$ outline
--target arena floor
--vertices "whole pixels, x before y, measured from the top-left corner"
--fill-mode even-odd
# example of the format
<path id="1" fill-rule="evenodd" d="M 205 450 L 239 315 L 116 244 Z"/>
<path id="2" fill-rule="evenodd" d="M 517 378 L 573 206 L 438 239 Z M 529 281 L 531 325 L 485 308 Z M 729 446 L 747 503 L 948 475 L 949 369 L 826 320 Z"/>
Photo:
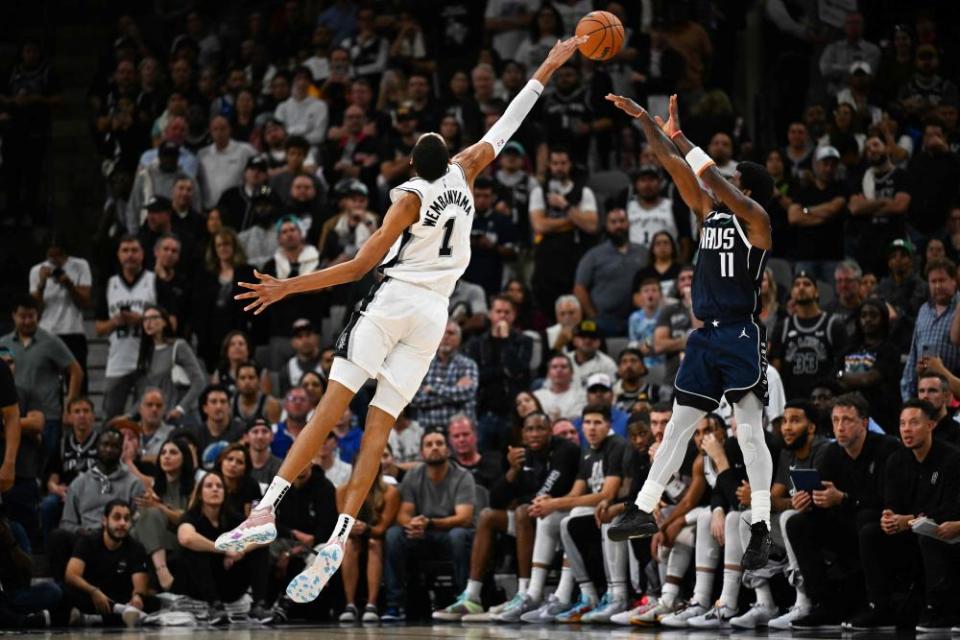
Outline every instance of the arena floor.
<path id="1" fill-rule="evenodd" d="M 0 629 L 2 638 L 27 638 L 35 640 L 44 636 L 65 640 L 91 640 L 97 636 L 107 635 L 122 640 L 201 640 L 377 640 L 383 639 L 420 640 L 444 638 L 461 638 L 465 640 L 495 640 L 506 639 L 529 640 L 599 640 L 603 638 L 650 640 L 712 640 L 718 637 L 731 637 L 737 640 L 752 640 L 756 638 L 782 638 L 801 637 L 808 640 L 845 637 L 862 638 L 884 637 L 888 638 L 913 637 L 910 633 L 892 634 L 791 634 L 787 632 L 763 633 L 719 631 L 667 631 L 656 629 L 630 629 L 615 627 L 538 627 L 507 625 L 413 625 L 408 626 L 292 626 L 279 628 L 259 627 L 224 627 L 216 629 L 199 629 L 179 628 L 138 630 L 116 629 L 112 630 L 94 629 L 83 631 L 68 629 L 26 633 Z"/>

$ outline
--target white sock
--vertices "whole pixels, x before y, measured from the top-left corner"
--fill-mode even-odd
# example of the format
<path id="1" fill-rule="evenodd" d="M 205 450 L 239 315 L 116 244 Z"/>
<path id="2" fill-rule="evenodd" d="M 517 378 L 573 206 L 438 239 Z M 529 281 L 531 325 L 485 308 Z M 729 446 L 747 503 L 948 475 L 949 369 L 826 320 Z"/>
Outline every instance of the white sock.
<path id="1" fill-rule="evenodd" d="M 802 588 L 797 588 L 797 593 L 794 607 L 795 606 L 803 609 L 808 610 L 812 608 L 812 602 Z"/>
<path id="2" fill-rule="evenodd" d="M 725 567 L 723 573 L 723 585 L 719 601 L 724 605 L 732 609 L 736 610 L 738 605 L 738 601 L 742 572 Z"/>
<path id="3" fill-rule="evenodd" d="M 768 582 L 765 581 L 755 587 L 757 604 L 769 609 L 776 609 L 776 607 L 771 588 Z"/>
<path id="4" fill-rule="evenodd" d="M 340 514 L 336 525 L 328 542 L 336 541 L 344 545 L 348 539 L 349 534 L 356 520 L 351 516 L 347 514 Z"/>
<path id="5" fill-rule="evenodd" d="M 572 602 L 573 586 L 574 588 L 575 582 L 572 572 L 568 566 L 562 566 L 561 577 L 556 590 L 555 594 L 561 603 L 568 603 Z"/>
<path id="6" fill-rule="evenodd" d="M 275 475 L 263 497 L 257 505 L 258 509 L 269 507 L 271 510 L 275 511 L 280 502 L 291 485 L 292 484 L 279 476 Z"/>
<path id="7" fill-rule="evenodd" d="M 518 593 L 527 593 L 530 583 L 530 578 L 518 578 Z"/>
<path id="8" fill-rule="evenodd" d="M 596 602 L 600 599 L 597 591 L 594 585 L 591 581 L 586 581 L 588 582 L 578 583 L 582 593 L 589 598 L 594 602 Z"/>
<path id="9" fill-rule="evenodd" d="M 538 602 L 541 600 L 547 572 L 546 568 L 533 565 L 526 593 L 530 596 L 533 601 Z"/>
<path id="10" fill-rule="evenodd" d="M 476 580 L 468 579 L 466 589 L 466 593 L 469 599 L 474 602 L 480 602 L 482 586 L 482 582 Z"/>
<path id="11" fill-rule="evenodd" d="M 769 531 L 771 526 L 770 517 L 771 504 L 770 491 L 768 490 L 755 491 L 751 490 L 751 525 L 761 521 L 765 522 Z"/>
<path id="12" fill-rule="evenodd" d="M 639 509 L 648 513 L 652 512 L 658 503 L 664 491 L 665 486 L 649 478 L 644 483 L 640 491 L 637 496 L 635 503 Z"/>
<path id="13" fill-rule="evenodd" d="M 666 582 L 663 586 L 660 600 L 665 606 L 670 607 L 674 604 L 679 594 L 680 585 L 670 582 Z"/>
<path id="14" fill-rule="evenodd" d="M 628 595 L 628 591 L 626 582 L 615 582 L 610 584 L 610 590 L 614 599 L 626 600 Z"/>
<path id="15" fill-rule="evenodd" d="M 711 569 L 701 569 L 699 566 L 696 570 L 694 590 L 692 599 L 695 603 L 709 609 L 712 599 L 713 586 L 715 575 L 715 570 Z"/>

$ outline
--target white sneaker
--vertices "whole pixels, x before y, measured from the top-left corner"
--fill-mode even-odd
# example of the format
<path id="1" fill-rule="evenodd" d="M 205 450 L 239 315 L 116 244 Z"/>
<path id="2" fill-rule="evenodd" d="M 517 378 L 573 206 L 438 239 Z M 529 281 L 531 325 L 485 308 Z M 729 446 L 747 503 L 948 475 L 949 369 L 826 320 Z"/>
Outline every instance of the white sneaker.
<path id="1" fill-rule="evenodd" d="M 551 594 L 547 601 L 538 608 L 532 611 L 522 614 L 520 618 L 521 622 L 536 624 L 544 624 L 553 623 L 558 615 L 570 609 L 573 603 L 561 602 L 555 594 Z"/>
<path id="2" fill-rule="evenodd" d="M 611 617 L 610 622 L 619 625 L 630 625 L 632 617 L 641 615 L 651 608 L 655 607 L 658 599 L 654 596 L 645 596 L 638 599 L 634 602 L 632 608 Z"/>
<path id="3" fill-rule="evenodd" d="M 495 622 L 506 623 L 514 623 L 521 622 L 522 615 L 540 609 L 541 603 L 533 600 L 525 592 L 518 592 L 515 595 L 500 612 L 491 616 L 491 620 Z"/>
<path id="4" fill-rule="evenodd" d="M 605 595 L 596 609 L 582 616 L 581 622 L 595 624 L 606 624 L 610 623 L 613 616 L 627 611 L 627 602 L 625 598 Z"/>
<path id="5" fill-rule="evenodd" d="M 778 609 L 774 607 L 767 607 L 755 602 L 745 614 L 731 618 L 730 623 L 733 627 L 741 629 L 755 629 L 759 627 L 766 627 L 771 620 L 777 617 Z"/>
<path id="6" fill-rule="evenodd" d="M 737 611 L 726 606 L 722 605 L 718 602 L 715 606 L 701 616 L 693 617 L 687 620 L 689 628 L 704 629 L 722 629 L 729 628 L 731 619 L 736 616 Z"/>
<path id="7" fill-rule="evenodd" d="M 790 630 L 792 622 L 798 619 L 806 616 L 810 613 L 810 609 L 806 607 L 802 607 L 795 605 L 785 613 L 768 621 L 767 625 L 769 629 L 776 630 Z"/>
<path id="8" fill-rule="evenodd" d="M 315 548 L 317 555 L 313 562 L 290 582 L 286 591 L 287 596 L 296 603 L 306 603 L 315 600 L 328 582 L 338 570 L 344 557 L 344 549 L 340 541 L 334 540 L 323 544 Z"/>
<path id="9" fill-rule="evenodd" d="M 273 541 L 277 534 L 275 523 L 275 516 L 272 509 L 268 508 L 254 509 L 246 519 L 237 527 L 220 535 L 215 542 L 216 549 L 223 552 L 242 552 L 252 545 L 264 545 Z"/>
<path id="10" fill-rule="evenodd" d="M 678 602 L 667 604 L 661 599 L 652 607 L 630 619 L 630 625 L 648 626 L 657 625 L 666 616 L 678 611 L 682 605 Z"/>
<path id="11" fill-rule="evenodd" d="M 131 628 L 141 625 L 147 614 L 135 607 L 127 605 L 125 606 L 120 614 L 123 621 L 126 627 Z"/>
<path id="12" fill-rule="evenodd" d="M 659 621 L 662 626 L 672 628 L 684 628 L 688 627 L 688 621 L 692 618 L 702 616 L 708 612 L 707 608 L 697 603 L 693 602 L 685 605 L 678 609 L 673 613 L 663 616 Z"/>

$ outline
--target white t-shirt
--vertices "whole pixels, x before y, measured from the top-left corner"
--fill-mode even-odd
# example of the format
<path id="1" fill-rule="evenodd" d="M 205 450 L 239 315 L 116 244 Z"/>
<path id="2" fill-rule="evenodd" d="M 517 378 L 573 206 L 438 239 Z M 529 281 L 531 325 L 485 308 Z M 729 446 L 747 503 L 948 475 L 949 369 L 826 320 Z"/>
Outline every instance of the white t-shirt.
<path id="1" fill-rule="evenodd" d="M 618 368 L 616 362 L 608 355 L 600 351 L 598 351 L 593 358 L 581 364 L 577 363 L 575 357 L 571 356 L 571 360 L 573 367 L 573 384 L 578 386 L 585 387 L 588 378 L 595 373 L 606 373 L 613 381 L 616 377 Z"/>
<path id="2" fill-rule="evenodd" d="M 203 206 L 208 209 L 215 207 L 223 192 L 232 187 L 243 183 L 243 175 L 248 159 L 256 155 L 256 151 L 250 144 L 231 140 L 223 150 L 219 151 L 213 143 L 199 150 L 198 155 L 200 166 L 199 180 L 203 196 Z"/>
<path id="3" fill-rule="evenodd" d="M 534 15 L 541 4 L 539 0 L 489 0 L 484 18 L 513 18 L 523 14 Z M 512 59 L 522 41 L 528 33 L 527 29 L 520 28 L 508 30 L 493 34 L 492 39 L 492 45 L 503 60 Z"/>
<path id="4" fill-rule="evenodd" d="M 668 232 L 676 243 L 678 233 L 673 213 L 673 201 L 667 198 L 661 198 L 655 206 L 649 209 L 642 207 L 637 199 L 633 198 L 627 204 L 626 210 L 630 224 L 629 235 L 630 242 L 638 244 L 649 248 L 654 235 L 662 231 Z"/>
<path id="5" fill-rule="evenodd" d="M 274 115 L 286 125 L 288 135 L 303 135 L 311 145 L 317 145 L 324 142 L 327 130 L 329 114 L 328 106 L 324 101 L 308 96 L 299 101 L 292 96 L 285 101 L 278 105 Z"/>
<path id="6" fill-rule="evenodd" d="M 39 322 L 39 327 L 55 335 L 84 334 L 82 313 L 70 297 L 69 292 L 51 276 L 47 279 L 43 294 L 44 309 Z M 84 258 L 68 257 L 63 267 L 66 276 L 77 286 L 90 287 L 92 280 L 90 266 Z M 45 265 L 52 266 L 49 262 L 45 261 L 31 267 L 29 275 L 29 286 L 31 291 L 37 291 L 39 284 L 39 271 Z"/>
<path id="7" fill-rule="evenodd" d="M 539 400 L 544 411 L 553 421 L 561 418 L 572 419 L 580 417 L 582 410 L 586 403 L 586 395 L 584 390 L 575 380 L 568 390 L 562 393 L 556 393 L 546 386 L 534 392 L 534 396 Z"/>

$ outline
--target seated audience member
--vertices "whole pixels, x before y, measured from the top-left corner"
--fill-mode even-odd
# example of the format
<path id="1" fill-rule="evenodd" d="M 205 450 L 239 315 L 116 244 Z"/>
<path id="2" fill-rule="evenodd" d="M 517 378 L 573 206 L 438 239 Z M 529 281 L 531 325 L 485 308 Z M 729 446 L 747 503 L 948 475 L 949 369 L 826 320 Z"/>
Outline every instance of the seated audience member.
<path id="1" fill-rule="evenodd" d="M 503 475 L 503 465 L 501 454 L 495 451 L 489 451 L 482 453 L 478 450 L 476 427 L 472 420 L 463 414 L 452 417 L 446 430 L 450 448 L 453 452 L 453 460 L 461 468 L 470 472 L 477 484 L 490 489 Z"/>
<path id="2" fill-rule="evenodd" d="M 401 469 L 408 470 L 421 463 L 420 450 L 420 443 L 425 430 L 418 421 L 410 417 L 411 410 L 409 404 L 397 418 L 389 437 L 388 442 L 396 463 Z"/>
<path id="3" fill-rule="evenodd" d="M 143 621 L 147 612 L 159 609 L 159 602 L 148 595 L 149 583 L 146 554 L 142 545 L 129 535 L 133 519 L 130 505 L 122 499 L 112 499 L 101 509 L 101 527 L 86 534 L 77 541 L 66 568 L 64 579 L 67 600 L 76 610 L 71 615 L 71 623 L 84 625 L 107 624 L 133 626 Z"/>
<path id="4" fill-rule="evenodd" d="M 454 587 L 461 591 L 467 584 L 473 532 L 474 502 L 476 498 L 475 483 L 470 473 L 450 464 L 447 443 L 442 433 L 429 432 L 424 434 L 421 443 L 421 455 L 425 464 L 408 471 L 400 487 L 401 505 L 395 523 L 387 530 L 385 579 L 386 587 L 386 609 L 381 618 L 382 622 L 405 620 L 405 606 L 407 565 L 410 560 L 428 557 L 446 556 L 454 562 Z"/>
<path id="5" fill-rule="evenodd" d="M 243 517 L 242 513 L 234 513 L 227 507 L 224 483 L 218 473 L 212 471 L 205 474 L 197 484 L 189 505 L 178 526 L 177 535 L 183 559 L 177 564 L 174 583 L 176 592 L 208 603 L 208 623 L 215 624 L 227 621 L 227 614 L 223 607 L 224 603 L 238 603 L 252 586 L 255 598 L 266 591 L 269 557 L 266 548 L 260 547 L 241 552 L 224 553 L 215 549 L 214 542 L 219 535 L 240 523 Z M 256 602 L 249 612 L 255 617 L 262 615 L 265 620 L 268 616 L 261 602 Z"/>
<path id="6" fill-rule="evenodd" d="M 332 431 L 337 439 L 338 454 L 341 460 L 352 465 L 360 446 L 360 442 L 363 434 L 363 429 L 356 424 L 355 417 L 351 410 L 347 408 L 341 417 L 335 424 Z"/>
<path id="7" fill-rule="evenodd" d="M 617 372 L 617 366 L 613 359 L 605 353 L 599 350 L 603 335 L 594 321 L 590 320 L 583 320 L 574 330 L 573 345 L 574 349 L 571 355 L 571 364 L 573 368 L 573 386 L 585 388 L 587 380 L 593 373 L 606 373 L 611 379 L 615 377 Z"/>
<path id="8" fill-rule="evenodd" d="M 144 547 L 151 560 L 158 583 L 162 591 L 169 591 L 174 580 L 173 573 L 168 564 L 168 552 L 173 553 L 177 551 L 176 527 L 185 510 L 194 487 L 194 472 L 193 459 L 187 446 L 181 441 L 170 438 L 162 443 L 152 484 L 141 497 L 134 500 L 138 510 L 138 517 L 130 535 Z"/>
<path id="9" fill-rule="evenodd" d="M 246 426 L 259 419 L 265 419 L 271 424 L 278 422 L 281 416 L 281 407 L 279 401 L 263 391 L 261 385 L 261 377 L 259 368 L 254 362 L 247 362 L 237 368 L 236 374 L 237 392 L 233 398 L 232 409 L 232 418 L 241 420 Z"/>
<path id="10" fill-rule="evenodd" d="M 195 426 L 186 428 L 185 432 L 190 434 L 196 443 L 201 466 L 206 469 L 212 468 L 221 450 L 229 444 L 240 440 L 244 432 L 243 422 L 232 419 L 230 411 L 229 396 L 226 388 L 220 385 L 208 385 L 201 394 L 199 403 L 204 423 Z"/>
<path id="11" fill-rule="evenodd" d="M 40 505 L 42 528 L 45 539 L 60 521 L 68 488 L 71 482 L 81 473 L 93 467 L 97 461 L 97 435 L 94 429 L 95 418 L 93 402 L 84 396 L 67 403 L 67 430 L 62 437 L 54 455 L 47 460 L 45 471 L 47 492 Z"/>
<path id="12" fill-rule="evenodd" d="M 284 588 L 292 578 L 302 572 L 314 546 L 323 541 L 333 532 L 338 518 L 335 487 L 316 465 L 309 465 L 302 471 L 291 485 L 277 511 L 277 537 L 270 545 L 269 550 L 271 566 L 275 568 L 270 579 L 280 582 L 273 587 Z M 291 617 L 293 602 L 283 596 L 272 609 L 273 622 L 284 622 Z M 320 602 L 329 609 L 330 600 L 335 599 L 334 590 L 328 589 L 321 593 Z"/>
<path id="13" fill-rule="evenodd" d="M 888 433 L 893 434 L 895 429 L 897 410 L 899 406 L 898 387 L 902 372 L 900 350 L 889 339 L 890 334 L 889 317 L 885 303 L 880 299 L 872 298 L 864 301 L 861 305 L 854 336 L 838 360 L 837 381 L 842 388 L 849 391 L 859 391 L 869 403 L 872 418 Z"/>
<path id="14" fill-rule="evenodd" d="M 627 425 L 629 414 L 613 404 L 614 396 L 610 376 L 603 373 L 594 373 L 586 379 L 586 404 L 607 406 L 610 410 L 611 420 L 611 433 L 624 438 L 627 436 Z M 582 418 L 578 417 L 573 422 L 579 433 L 582 437 Z"/>
<path id="15" fill-rule="evenodd" d="M 512 424 L 511 433 L 508 444 L 511 446 L 522 446 L 522 430 L 524 421 L 527 416 L 533 413 L 544 413 L 539 400 L 531 391 L 521 391 L 516 396 L 514 402 L 514 410 L 512 413 Z"/>
<path id="16" fill-rule="evenodd" d="M 578 416 L 586 401 L 584 388 L 573 381 L 573 369 L 570 358 L 565 355 L 557 354 L 549 359 L 545 386 L 534 392 L 534 396 L 538 399 L 545 413 L 554 421 L 563 418 L 572 419 Z"/>
<path id="17" fill-rule="evenodd" d="M 225 495 L 224 500 L 224 506 L 231 511 L 247 516 L 263 495 L 259 485 L 250 475 L 251 467 L 249 454 L 245 445 L 236 442 L 229 445 L 220 452 L 214 467 L 223 481 Z"/>
<path id="18" fill-rule="evenodd" d="M 330 264 L 340 263 L 353 258 L 379 226 L 379 217 L 369 209 L 369 190 L 362 181 L 350 178 L 346 178 L 337 182 L 336 187 L 338 210 L 320 226 L 318 237 L 311 236 L 320 249 L 322 260 Z"/>
<path id="19" fill-rule="evenodd" d="M 895 606 L 895 597 L 915 574 L 917 547 L 923 552 L 926 581 L 926 607 L 917 627 L 918 632 L 944 631 L 953 625 L 951 618 L 955 604 L 950 589 L 944 587 L 952 582 L 942 543 L 930 538 L 912 534 L 911 525 L 916 518 L 925 517 L 939 523 L 958 519 L 960 515 L 960 450 L 933 438 L 935 411 L 926 401 L 911 399 L 905 402 L 900 412 L 900 434 L 902 445 L 888 457 L 883 474 L 883 510 L 880 518 L 859 528 L 860 557 L 865 578 L 868 603 L 860 613 L 849 619 L 848 624 L 853 631 L 894 631 L 902 622 Z"/>
<path id="20" fill-rule="evenodd" d="M 554 436 L 567 440 L 579 447 L 581 446 L 581 438 L 576 428 L 570 420 L 561 419 L 554 422 L 551 431 Z"/>
<path id="21" fill-rule="evenodd" d="M 606 536 L 597 525 L 594 513 L 599 502 L 613 500 L 623 483 L 623 466 L 627 453 L 627 442 L 611 432 L 609 407 L 588 404 L 582 409 L 583 430 L 589 449 L 582 457 L 575 482 L 567 495 L 556 497 L 541 495 L 533 499 L 528 510 L 529 515 L 538 519 L 532 557 L 533 564 L 530 586 L 516 614 L 525 622 L 579 622 L 583 616 L 598 608 L 600 598 L 584 560 L 583 550 L 588 545 L 601 545 Z M 561 582 L 549 600 L 542 602 L 546 574 L 552 562 L 558 538 L 561 542 L 565 559 Z M 620 612 L 626 607 L 627 587 L 627 565 L 617 562 L 617 573 L 611 576 L 609 585 L 613 601 L 619 603 Z M 575 603 L 572 598 L 574 582 L 580 586 L 580 598 Z M 604 598 L 604 610 L 611 600 Z"/>
<path id="22" fill-rule="evenodd" d="M 551 435 L 549 418 L 541 412 L 535 411 L 526 415 L 523 422 L 521 447 L 508 447 L 508 470 L 491 489 L 490 508 L 483 509 L 478 520 L 471 556 L 470 573 L 466 589 L 452 605 L 434 612 L 433 619 L 448 621 L 457 621 L 468 615 L 480 613 L 482 609 L 480 597 L 483 583 L 488 571 L 496 533 L 505 534 L 516 538 L 518 589 L 513 599 L 489 610 L 496 621 L 516 622 L 523 611 L 522 602 L 529 586 L 533 547 L 534 522 L 528 514 L 529 503 L 541 495 L 556 497 L 567 495 L 574 483 L 579 467 L 580 448 L 562 438 Z"/>
<path id="23" fill-rule="evenodd" d="M 0 582 L 4 586 L 0 591 L 0 628 L 9 629 L 48 628 L 52 622 L 52 611 L 62 600 L 62 590 L 56 582 L 49 581 L 32 584 L 34 566 L 31 556 L 22 546 L 13 530 L 15 523 L 7 518 L 0 518 Z"/>
<path id="24" fill-rule="evenodd" d="M 148 465 L 155 465 L 158 459 L 162 444 L 166 442 L 174 432 L 174 427 L 164 421 L 164 413 L 165 405 L 162 391 L 154 386 L 144 390 L 139 406 L 139 446 L 141 462 Z"/>
<path id="25" fill-rule="evenodd" d="M 557 322 L 546 329 L 546 345 L 550 351 L 556 351 L 566 353 L 572 352 L 574 332 L 583 318 L 581 302 L 572 294 L 566 294 L 557 298 L 554 305 L 555 314 Z"/>
<path id="26" fill-rule="evenodd" d="M 666 385 L 657 385 L 649 382 L 650 377 L 646 362 L 641 350 L 632 347 L 628 347 L 620 353 L 618 360 L 618 377 L 613 386 L 613 400 L 614 406 L 628 413 L 634 413 L 638 411 L 649 411 L 651 404 L 668 400 L 672 390 Z"/>
<path id="27" fill-rule="evenodd" d="M 69 485 L 64 501 L 64 511 L 59 527 L 50 533 L 47 546 L 51 572 L 56 577 L 62 576 L 75 543 L 82 536 L 98 528 L 101 523 L 104 505 L 115 499 L 122 499 L 129 505 L 134 504 L 134 498 L 144 495 L 144 484 L 120 461 L 123 437 L 117 430 L 108 427 L 97 436 L 97 463 L 89 469 L 79 474 Z"/>
<path id="28" fill-rule="evenodd" d="M 793 509 L 799 512 L 788 520 L 785 530 L 789 546 L 793 550 L 810 604 L 808 613 L 791 621 L 791 629 L 806 629 L 839 628 L 844 618 L 844 610 L 850 603 L 839 594 L 829 578 L 825 552 L 832 552 L 841 566 L 860 568 L 858 536 L 861 528 L 880 521 L 883 500 L 882 487 L 886 462 L 898 446 L 895 438 L 870 432 L 867 428 L 869 409 L 864 399 L 857 392 L 838 396 L 834 401 L 831 415 L 836 442 L 828 445 L 819 468 L 823 489 L 818 491 L 795 491 L 791 500 Z"/>
<path id="29" fill-rule="evenodd" d="M 679 272 L 676 282 L 676 291 L 679 297 L 675 302 L 664 305 L 658 317 L 653 340 L 654 351 L 665 357 L 663 380 L 668 381 L 674 380 L 679 369 L 681 354 L 685 351 L 687 337 L 694 325 L 691 296 L 693 277 L 693 267 L 685 266 Z"/>
<path id="30" fill-rule="evenodd" d="M 934 437 L 956 446 L 960 445 L 960 425 L 957 410 L 953 408 L 954 395 L 945 376 L 928 369 L 920 373 L 918 377 L 918 398 L 931 404 L 936 412 L 935 421 Z"/>
<path id="31" fill-rule="evenodd" d="M 300 379 L 298 386 L 306 391 L 308 396 L 308 403 L 315 408 L 310 413 L 311 417 L 312 414 L 326 390 L 326 380 L 323 375 L 314 371 L 306 371 Z"/>
<path id="32" fill-rule="evenodd" d="M 326 477 L 334 486 L 338 488 L 346 484 L 351 476 L 353 467 L 349 464 L 345 462 L 337 455 L 338 449 L 337 445 L 338 443 L 336 435 L 331 431 L 317 455 L 313 460 L 313 464 L 321 469 Z"/>
<path id="33" fill-rule="evenodd" d="M 250 475 L 261 487 L 268 484 L 280 469 L 282 460 L 271 452 L 271 446 L 274 436 L 270 423 L 262 418 L 257 418 L 247 428 L 245 439 L 248 446 L 251 467 Z"/>
<path id="34" fill-rule="evenodd" d="M 293 441 L 307 424 L 308 416 L 313 408 L 306 391 L 300 387 L 293 387 L 286 393 L 283 408 L 286 415 L 286 419 L 278 422 L 273 426 L 274 438 L 270 448 L 273 454 L 282 459 L 289 449 Z"/>
<path id="35" fill-rule="evenodd" d="M 219 359 L 210 379 L 211 383 L 220 385 L 227 389 L 228 393 L 231 397 L 237 393 L 236 381 L 238 367 L 252 360 L 254 348 L 248 335 L 240 330 L 234 330 L 227 333 L 219 346 L 220 350 Z"/>
<path id="36" fill-rule="evenodd" d="M 898 316 L 915 318 L 920 307 L 928 299 L 927 282 L 921 275 L 916 273 L 914 259 L 915 248 L 909 240 L 899 238 L 892 241 L 886 249 L 888 275 L 879 281 L 873 293 L 894 307 Z"/>
<path id="37" fill-rule="evenodd" d="M 295 354 L 283 365 L 279 373 L 280 393 L 285 393 L 297 384 L 305 372 L 312 371 L 325 375 L 321 368 L 322 354 L 319 344 L 319 335 L 311 321 L 302 317 L 293 323 L 290 342 Z"/>
<path id="38" fill-rule="evenodd" d="M 384 481 L 394 486 L 399 485 L 406 473 L 406 470 L 399 467 L 395 460 L 392 448 L 388 442 L 381 457 L 381 468 Z"/>
<path id="39" fill-rule="evenodd" d="M 646 278 L 639 281 L 633 295 L 633 302 L 636 309 L 628 318 L 628 335 L 630 346 L 639 350 L 643 356 L 646 367 L 651 370 L 651 375 L 661 382 L 665 363 L 665 357 L 657 353 L 654 348 L 654 335 L 659 314 L 663 307 L 663 297 L 660 282 L 655 278 Z"/>
<path id="40" fill-rule="evenodd" d="M 692 276 L 692 268 L 683 265 L 676 241 L 669 231 L 664 230 L 653 233 L 650 242 L 650 264 L 636 273 L 635 278 L 635 283 L 641 282 L 650 278 L 657 280 L 660 284 L 661 290 L 665 296 L 674 296 L 674 300 L 682 298 L 682 292 L 679 280 L 682 271 L 688 270 Z M 689 243 L 689 240 L 681 239 L 682 242 Z"/>
<path id="41" fill-rule="evenodd" d="M 473 421 L 476 416 L 476 403 L 479 375 L 477 364 L 472 360 L 459 352 L 461 341 L 461 329 L 455 321 L 449 321 L 435 356 L 431 363 L 420 388 L 410 404 L 417 412 L 418 421 L 425 430 L 441 430 L 446 428 L 452 416 L 458 414 L 463 414 Z"/>
<path id="42" fill-rule="evenodd" d="M 342 574 L 347 604 L 344 611 L 339 617 L 339 622 L 353 622 L 360 620 L 365 623 L 376 623 L 381 620 L 377 603 L 383 571 L 384 551 L 384 539 L 386 532 L 394 522 L 400 507 L 400 493 L 396 487 L 385 482 L 381 474 L 377 479 L 362 506 L 350 535 L 348 544 L 346 548 Z M 359 579 L 360 559 L 366 554 L 367 600 L 362 615 L 356 604 L 356 596 Z M 337 509 L 342 510 L 345 491 L 341 488 L 337 493 Z"/>
<path id="43" fill-rule="evenodd" d="M 458 323 L 464 335 L 471 338 L 483 332 L 487 325 L 489 313 L 487 299 L 483 288 L 478 285 L 473 284 L 461 278 L 456 284 L 450 298 L 448 309 L 449 318 Z"/>

